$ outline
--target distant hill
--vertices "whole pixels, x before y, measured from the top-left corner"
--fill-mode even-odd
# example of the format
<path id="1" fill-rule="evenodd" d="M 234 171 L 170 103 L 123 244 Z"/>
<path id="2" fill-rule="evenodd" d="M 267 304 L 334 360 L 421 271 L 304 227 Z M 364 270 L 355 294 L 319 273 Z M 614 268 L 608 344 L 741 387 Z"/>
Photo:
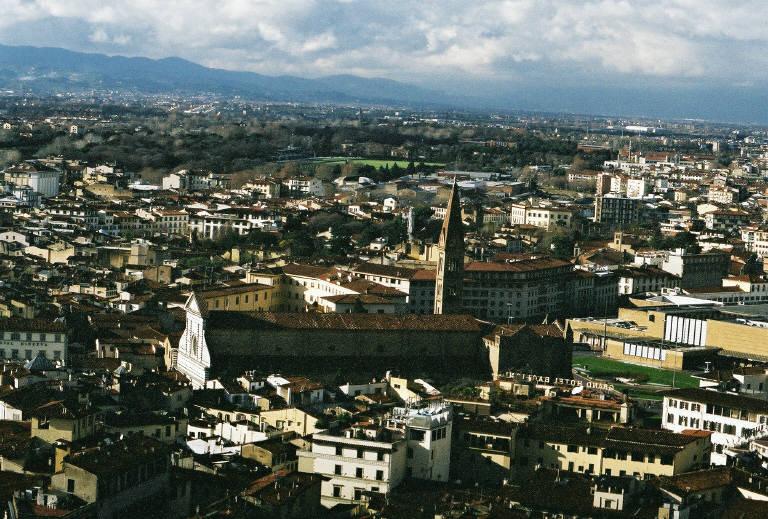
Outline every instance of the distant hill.
<path id="1" fill-rule="evenodd" d="M 338 75 L 312 79 L 290 76 L 268 76 L 250 72 L 242 72 L 208 68 L 180 58 L 155 59 L 75 52 L 59 48 L 0 45 L 0 89 L 40 93 L 102 89 L 150 94 L 167 93 L 201 93 L 210 92 L 228 95 L 241 95 L 256 99 L 283 101 L 388 103 L 399 104 L 443 105 L 454 101 L 442 93 L 387 79 L 367 78 L 349 75 Z"/>

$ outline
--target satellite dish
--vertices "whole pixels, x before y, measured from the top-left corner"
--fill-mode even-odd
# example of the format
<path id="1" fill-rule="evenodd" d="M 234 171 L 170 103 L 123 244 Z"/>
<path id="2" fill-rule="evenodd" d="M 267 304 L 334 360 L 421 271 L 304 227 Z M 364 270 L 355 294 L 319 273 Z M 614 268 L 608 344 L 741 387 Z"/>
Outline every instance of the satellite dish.
<path id="1" fill-rule="evenodd" d="M 582 386 L 577 386 L 572 389 L 572 395 L 576 395 L 581 393 L 584 389 L 584 387 Z"/>

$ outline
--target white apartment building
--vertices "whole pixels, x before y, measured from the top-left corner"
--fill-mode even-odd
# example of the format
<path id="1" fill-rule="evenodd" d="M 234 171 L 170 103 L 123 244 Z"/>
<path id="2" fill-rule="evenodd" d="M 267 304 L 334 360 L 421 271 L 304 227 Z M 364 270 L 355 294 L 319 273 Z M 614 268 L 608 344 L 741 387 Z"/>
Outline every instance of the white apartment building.
<path id="1" fill-rule="evenodd" d="M 337 504 L 346 504 L 360 502 L 364 491 L 388 493 L 399 485 L 406 476 L 406 441 L 402 438 L 388 438 L 385 430 L 377 437 L 371 438 L 366 435 L 363 440 L 356 438 L 354 430 L 350 429 L 340 436 L 324 433 L 315 433 L 312 438 L 311 451 L 298 451 L 300 472 L 315 473 L 325 477 L 321 485 L 321 504 L 329 508 Z"/>
<path id="2" fill-rule="evenodd" d="M 522 204 L 513 204 L 510 208 L 510 223 L 514 225 L 524 224 L 538 227 L 549 230 L 559 226 L 570 229 L 573 216 L 572 210 L 557 206 L 550 206 L 532 205 L 524 203 Z"/>
<path id="3" fill-rule="evenodd" d="M 261 194 L 261 198 L 270 199 L 279 197 L 281 192 L 281 182 L 264 178 L 262 179 L 256 179 L 244 185 L 241 189 Z"/>
<path id="4" fill-rule="evenodd" d="M 768 230 L 763 230 L 756 227 L 743 227 L 741 230 L 741 238 L 745 243 L 745 247 L 747 251 L 755 253 L 762 257 L 768 256 Z"/>
<path id="5" fill-rule="evenodd" d="M 294 264 L 288 264 L 283 267 L 284 273 L 299 287 L 290 291 L 296 299 L 303 299 L 302 310 L 316 303 L 319 305 L 322 299 L 329 296 L 357 294 L 358 292 L 352 289 L 343 287 L 342 283 L 348 281 L 348 277 L 336 269 Z"/>
<path id="6" fill-rule="evenodd" d="M 313 434 L 311 450 L 298 451 L 299 471 L 318 474 L 324 477 L 321 487 L 321 504 L 329 508 L 337 504 L 351 504 L 361 502 L 364 492 L 388 493 L 408 477 L 447 482 L 449 476 L 452 422 L 452 411 L 450 406 L 441 401 L 419 408 L 395 408 L 388 419 L 386 428 L 350 428 L 337 435 L 326 432 Z"/>
<path id="7" fill-rule="evenodd" d="M 202 190 L 219 188 L 224 189 L 229 189 L 231 184 L 231 177 L 227 174 L 219 174 L 196 170 L 192 171 L 186 170 L 180 170 L 180 171 L 172 173 L 163 178 L 162 185 L 163 189 L 180 189 L 190 191 Z"/>
<path id="8" fill-rule="evenodd" d="M 707 195 L 707 199 L 711 202 L 722 204 L 731 204 L 739 201 L 739 194 L 738 189 L 725 186 L 714 186 L 714 185 L 709 188 Z"/>
<path id="9" fill-rule="evenodd" d="M 67 357 L 68 339 L 66 331 L 66 326 L 60 323 L 46 321 L 38 319 L 7 318 L 9 319 L 0 319 L 0 363 L 4 360 L 31 360 L 39 356 L 65 364 Z"/>
<path id="10" fill-rule="evenodd" d="M 744 226 L 748 225 L 750 221 L 749 214 L 743 211 L 735 210 L 715 210 L 707 212 L 704 216 L 706 229 L 718 231 L 728 232 L 740 230 Z"/>
<path id="11" fill-rule="evenodd" d="M 417 270 L 408 268 L 388 265 L 384 265 L 373 263 L 364 263 L 351 270 L 353 276 L 358 277 L 390 287 L 406 293 L 409 292 L 411 278 L 416 274 Z"/>
<path id="12" fill-rule="evenodd" d="M 441 401 L 437 401 L 422 407 L 395 408 L 387 421 L 387 427 L 401 432 L 407 440 L 406 463 L 406 476 L 436 481 L 448 481 L 449 477 L 451 448 L 452 420 L 453 415 L 451 406 Z"/>
<path id="13" fill-rule="evenodd" d="M 154 218 L 153 231 L 171 234 L 186 234 L 188 229 L 189 220 L 189 216 L 187 212 L 180 210 L 155 210 L 151 213 Z"/>
<path id="14" fill-rule="evenodd" d="M 611 178 L 611 183 L 610 192 L 613 193 L 624 196 L 626 196 L 627 188 L 627 182 L 629 179 L 629 177 L 625 175 L 613 175 Z"/>
<path id="15" fill-rule="evenodd" d="M 698 388 L 684 388 L 666 392 L 663 402 L 662 428 L 678 433 L 690 429 L 706 431 L 712 431 L 712 443 L 714 447 L 711 463 L 724 464 L 723 448 L 739 446 L 768 434 L 768 401 L 739 395 Z"/>
<path id="16" fill-rule="evenodd" d="M 367 276 L 363 279 L 357 272 L 349 273 L 337 269 L 295 264 L 288 264 L 283 267 L 284 273 L 296 284 L 292 292 L 294 299 L 303 299 L 303 308 L 314 307 L 326 312 L 345 313 L 354 302 L 353 296 L 359 296 L 369 313 L 403 313 L 407 311 L 408 293 L 388 283 L 371 281 Z M 374 267 L 396 268 L 378 265 Z M 403 270 L 415 272 L 411 269 Z"/>
<path id="17" fill-rule="evenodd" d="M 672 275 L 656 267 L 650 267 L 638 268 L 629 267 L 617 269 L 616 273 L 618 277 L 618 291 L 619 295 L 625 295 L 646 292 L 659 291 L 663 288 L 673 288 L 679 286 L 679 279 Z"/>
<path id="18" fill-rule="evenodd" d="M 324 192 L 322 180 L 314 177 L 293 177 L 283 181 L 283 183 L 292 195 L 323 196 Z"/>
<path id="19" fill-rule="evenodd" d="M 651 182 L 645 178 L 628 178 L 626 181 L 626 194 L 627 198 L 642 198 L 651 192 Z"/>
<path id="20" fill-rule="evenodd" d="M 280 220 L 269 211 L 250 208 L 230 208 L 216 212 L 200 211 L 188 218 L 188 232 L 197 232 L 198 236 L 213 239 L 219 236 L 226 231 L 231 230 L 241 235 L 245 235 L 256 229 L 269 230 L 277 230 L 280 226 Z"/>
<path id="21" fill-rule="evenodd" d="M 4 173 L 4 180 L 20 186 L 27 186 L 47 198 L 56 196 L 59 192 L 59 185 L 61 172 L 36 161 L 27 161 L 7 168 Z"/>

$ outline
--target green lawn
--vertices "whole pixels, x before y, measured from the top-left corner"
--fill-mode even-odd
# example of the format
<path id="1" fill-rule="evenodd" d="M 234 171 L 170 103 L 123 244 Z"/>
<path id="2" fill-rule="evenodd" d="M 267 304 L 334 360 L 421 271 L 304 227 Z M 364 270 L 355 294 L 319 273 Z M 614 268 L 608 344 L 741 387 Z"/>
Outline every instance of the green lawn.
<path id="1" fill-rule="evenodd" d="M 388 164 L 391 169 L 396 164 L 401 168 L 405 169 L 410 162 L 406 160 L 389 160 L 369 159 L 359 158 L 337 157 L 326 157 L 324 158 L 308 159 L 308 162 L 316 164 L 344 164 L 348 162 L 372 166 L 376 168 L 381 168 Z M 424 165 L 431 166 L 444 166 L 444 163 L 437 163 L 429 162 Z M 414 161 L 414 164 L 418 164 L 420 161 Z"/>
<path id="2" fill-rule="evenodd" d="M 663 395 L 655 391 L 628 385 L 619 384 L 615 384 L 614 386 L 616 390 L 620 391 L 627 390 L 628 395 L 632 398 L 636 399 L 659 400 L 663 400 Z"/>
<path id="3" fill-rule="evenodd" d="M 642 374 L 648 376 L 648 380 L 643 384 L 656 384 L 666 386 L 672 386 L 674 377 L 674 387 L 698 387 L 699 381 L 688 374 L 655 368 L 626 363 L 600 357 L 580 356 L 574 353 L 573 362 L 573 366 L 578 367 L 585 368 L 592 372 L 596 372 L 630 377 L 634 374 Z M 642 391 L 647 393 L 647 390 L 633 390 L 633 392 Z"/>

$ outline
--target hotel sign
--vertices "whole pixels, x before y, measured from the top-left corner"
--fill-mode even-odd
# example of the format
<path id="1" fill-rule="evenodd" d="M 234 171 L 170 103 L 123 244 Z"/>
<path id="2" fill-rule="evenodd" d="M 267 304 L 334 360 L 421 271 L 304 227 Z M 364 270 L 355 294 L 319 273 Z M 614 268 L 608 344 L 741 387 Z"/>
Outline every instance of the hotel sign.
<path id="1" fill-rule="evenodd" d="M 582 386 L 591 389 L 595 389 L 615 391 L 615 387 L 611 384 L 588 381 L 582 381 L 573 379 L 535 375 L 536 374 L 519 373 L 509 372 L 506 377 L 516 380 L 535 383 L 541 385 L 547 385 L 570 386 L 575 387 Z"/>

